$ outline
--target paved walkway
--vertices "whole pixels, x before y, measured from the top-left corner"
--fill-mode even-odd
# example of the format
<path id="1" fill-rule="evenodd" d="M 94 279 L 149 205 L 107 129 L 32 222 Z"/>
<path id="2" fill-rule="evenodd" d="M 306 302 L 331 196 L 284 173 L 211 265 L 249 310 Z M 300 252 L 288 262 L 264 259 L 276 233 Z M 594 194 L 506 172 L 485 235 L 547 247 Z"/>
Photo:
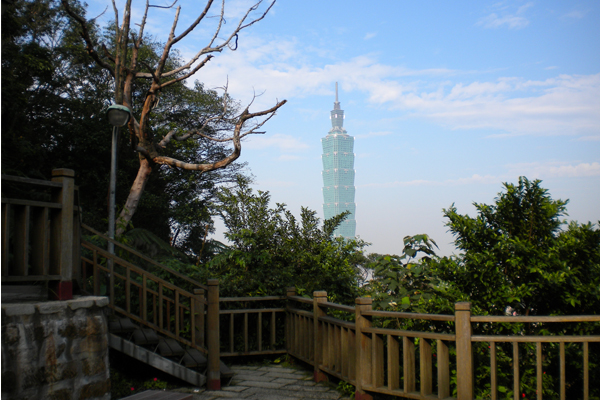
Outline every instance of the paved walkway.
<path id="1" fill-rule="evenodd" d="M 231 368 L 236 374 L 229 385 L 223 387 L 221 391 L 207 391 L 203 389 L 193 392 L 195 400 L 248 399 L 275 400 L 289 400 L 312 399 L 324 400 L 335 399 L 343 399 L 342 395 L 326 383 L 315 383 L 312 378 L 312 374 L 305 370 L 276 366 L 232 366 Z"/>

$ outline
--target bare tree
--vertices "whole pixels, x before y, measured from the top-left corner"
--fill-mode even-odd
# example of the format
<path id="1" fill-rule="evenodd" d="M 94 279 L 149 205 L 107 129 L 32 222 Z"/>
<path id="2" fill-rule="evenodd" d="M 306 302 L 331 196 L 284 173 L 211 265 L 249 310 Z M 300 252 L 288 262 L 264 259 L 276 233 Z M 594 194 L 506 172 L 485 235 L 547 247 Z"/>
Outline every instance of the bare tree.
<path id="1" fill-rule="evenodd" d="M 142 79 L 149 84 L 139 117 L 132 116 L 128 124 L 132 144 L 139 154 L 140 167 L 117 223 L 117 235 L 122 234 L 135 212 L 154 165 L 165 165 L 201 173 L 225 167 L 235 161 L 241 155 L 241 139 L 251 134 L 262 133 L 258 131 L 286 101 L 278 101 L 272 108 L 255 112 L 249 112 L 250 104 L 233 118 L 229 117 L 227 87 L 223 99 L 222 113 L 210 117 L 198 116 L 199 126 L 192 131 L 182 132 L 172 130 L 162 137 L 155 137 L 149 125 L 149 119 L 163 89 L 193 76 L 208 63 L 215 53 L 219 53 L 227 48 L 236 50 L 239 33 L 264 18 L 274 4 L 274 0 L 257 17 L 253 17 L 263 0 L 249 8 L 233 29 L 226 37 L 220 38 L 225 20 L 225 0 L 222 1 L 215 30 L 208 44 L 179 66 L 169 70 L 167 61 L 176 44 L 193 32 L 208 15 L 214 0 L 208 0 L 203 10 L 193 23 L 180 33 L 176 34 L 181 7 L 177 7 L 174 20 L 160 57 L 155 66 L 150 66 L 139 60 L 139 53 L 142 46 L 148 13 L 151 8 L 166 8 L 153 5 L 146 1 L 143 16 L 135 31 L 131 26 L 131 12 L 132 0 L 126 0 L 124 12 L 120 25 L 116 2 L 112 0 L 115 17 L 115 46 L 112 52 L 104 45 L 97 44 L 92 37 L 90 23 L 69 5 L 69 0 L 60 0 L 69 16 L 77 22 L 88 53 L 99 66 L 107 70 L 115 80 L 115 103 L 124 105 L 133 111 L 132 94 L 137 80 Z M 207 163 L 190 163 L 161 155 L 161 151 L 173 140 L 186 140 L 191 139 L 231 142 L 233 148 L 230 154 L 215 162 Z M 225 138 L 207 134 L 209 125 L 225 121 L 234 128 Z"/>

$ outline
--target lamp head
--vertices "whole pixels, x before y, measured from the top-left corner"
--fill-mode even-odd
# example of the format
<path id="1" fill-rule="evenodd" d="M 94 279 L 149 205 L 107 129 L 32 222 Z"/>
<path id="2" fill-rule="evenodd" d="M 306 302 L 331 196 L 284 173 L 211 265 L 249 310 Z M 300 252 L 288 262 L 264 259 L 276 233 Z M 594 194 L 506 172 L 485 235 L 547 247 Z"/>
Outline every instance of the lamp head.
<path id="1" fill-rule="evenodd" d="M 107 114 L 108 120 L 111 125 L 117 127 L 121 127 L 127 124 L 130 118 L 130 111 L 128 107 L 121 105 L 112 104 L 108 109 Z"/>

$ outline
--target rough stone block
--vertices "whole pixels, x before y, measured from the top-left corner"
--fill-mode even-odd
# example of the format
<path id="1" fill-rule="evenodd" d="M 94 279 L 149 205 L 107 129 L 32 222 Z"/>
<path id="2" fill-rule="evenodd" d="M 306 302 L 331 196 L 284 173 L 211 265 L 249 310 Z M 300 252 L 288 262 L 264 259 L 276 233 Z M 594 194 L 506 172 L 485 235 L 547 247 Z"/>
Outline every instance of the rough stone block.
<path id="1" fill-rule="evenodd" d="M 62 301 L 52 301 L 50 302 L 39 303 L 35 305 L 40 314 L 53 314 L 64 313 L 66 310 L 66 303 Z"/>
<path id="2" fill-rule="evenodd" d="M 2 310 L 6 316 L 17 316 L 33 314 L 35 311 L 35 306 L 32 304 L 7 304 L 2 306 Z"/>

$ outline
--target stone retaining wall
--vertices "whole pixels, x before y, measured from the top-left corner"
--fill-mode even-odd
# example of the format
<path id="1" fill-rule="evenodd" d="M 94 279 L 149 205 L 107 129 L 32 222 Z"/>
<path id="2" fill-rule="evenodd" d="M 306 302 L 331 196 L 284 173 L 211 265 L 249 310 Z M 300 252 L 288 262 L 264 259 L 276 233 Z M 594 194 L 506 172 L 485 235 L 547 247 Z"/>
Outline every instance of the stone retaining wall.
<path id="1" fill-rule="evenodd" d="M 2 399 L 12 399 L 35 400 L 42 399 L 63 400 L 72 399 L 110 399 L 107 322 L 108 297 L 79 297 L 72 300 L 62 301 L 33 302 L 13 304 L 2 304 L 2 324 L 1 351 L 2 373 L 1 379 Z"/>

